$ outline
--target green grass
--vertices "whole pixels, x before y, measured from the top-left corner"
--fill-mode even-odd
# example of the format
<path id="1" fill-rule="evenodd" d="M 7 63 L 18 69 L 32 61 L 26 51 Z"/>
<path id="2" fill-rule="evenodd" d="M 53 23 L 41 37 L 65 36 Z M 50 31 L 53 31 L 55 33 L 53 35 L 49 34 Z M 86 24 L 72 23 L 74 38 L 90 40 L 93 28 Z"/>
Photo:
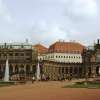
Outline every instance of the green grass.
<path id="1" fill-rule="evenodd" d="M 9 86 L 16 84 L 14 83 L 16 82 L 10 81 L 8 82 L 0 81 L 0 87 Z"/>
<path id="2" fill-rule="evenodd" d="M 88 83 L 86 84 L 82 83 L 84 84 L 80 83 L 82 84 L 74 83 L 76 84 L 68 85 L 67 85 L 62 88 L 100 88 L 100 83 Z"/>

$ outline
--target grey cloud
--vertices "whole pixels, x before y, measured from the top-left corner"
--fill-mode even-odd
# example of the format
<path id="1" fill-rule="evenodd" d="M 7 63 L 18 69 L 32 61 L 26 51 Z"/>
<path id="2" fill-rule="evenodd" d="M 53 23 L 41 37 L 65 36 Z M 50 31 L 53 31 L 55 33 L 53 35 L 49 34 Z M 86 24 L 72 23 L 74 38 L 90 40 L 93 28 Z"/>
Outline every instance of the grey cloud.
<path id="1" fill-rule="evenodd" d="M 4 24 L 3 27 L 5 27 L 6 26 L 7 31 L 2 30 L 2 31 L 5 35 L 3 36 L 6 36 L 6 31 L 9 35 L 13 35 L 11 37 L 5 38 L 8 39 L 22 40 L 25 38 L 30 38 L 33 43 L 41 42 L 45 44 L 49 44 L 56 40 L 63 39 L 67 41 L 70 40 L 74 40 L 86 43 L 88 44 L 100 35 L 98 35 L 100 23 L 99 17 L 100 17 L 99 13 L 100 9 L 99 4 L 100 6 L 100 2 L 97 3 L 97 0 L 35 0 L 37 1 L 33 0 L 15 0 L 17 5 L 19 8 L 14 8 L 13 11 L 9 11 L 12 12 L 14 15 L 15 13 L 15 22 L 13 26 L 12 26 L 6 25 L 2 22 L 0 25 Z M 8 30 L 7 26 L 9 27 L 9 29 Z M 12 0 L 10 0 L 11 3 Z M 1 33 L 1 29 L 0 31 Z"/>
<path id="2" fill-rule="evenodd" d="M 9 23 L 13 22 L 12 21 L 12 18 L 8 10 L 8 9 L 4 3 L 3 0 L 0 0 L 0 18 L 1 18 L 8 22 Z"/>

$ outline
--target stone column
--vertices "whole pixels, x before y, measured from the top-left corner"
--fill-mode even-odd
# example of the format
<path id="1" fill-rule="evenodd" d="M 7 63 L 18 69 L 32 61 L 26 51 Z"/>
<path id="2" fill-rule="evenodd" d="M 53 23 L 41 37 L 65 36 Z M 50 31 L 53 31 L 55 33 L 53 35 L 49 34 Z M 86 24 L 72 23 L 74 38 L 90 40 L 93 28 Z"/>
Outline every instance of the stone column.
<path id="1" fill-rule="evenodd" d="M 68 67 L 68 75 L 70 75 L 70 67 Z"/>
<path id="2" fill-rule="evenodd" d="M 1 63 L 1 70 L 3 73 L 3 69 L 4 67 Z"/>
<path id="3" fill-rule="evenodd" d="M 13 73 L 15 73 L 15 64 L 13 64 L 12 67 L 13 69 Z"/>
<path id="4" fill-rule="evenodd" d="M 30 68 L 31 73 L 33 70 L 33 65 L 31 63 Z"/>
<path id="5" fill-rule="evenodd" d="M 75 66 L 73 66 L 72 69 L 72 77 L 74 77 L 74 70 Z"/>
<path id="6" fill-rule="evenodd" d="M 64 65 L 64 78 L 66 78 L 66 67 Z"/>
<path id="7" fill-rule="evenodd" d="M 57 79 L 59 79 L 59 67 L 57 65 L 56 69 L 57 75 Z"/>
<path id="8" fill-rule="evenodd" d="M 26 74 L 26 64 L 24 64 L 24 70 Z"/>
<path id="9" fill-rule="evenodd" d="M 94 65 L 92 65 L 91 72 L 92 75 L 90 76 L 94 78 L 96 77 L 96 66 Z"/>
<path id="10" fill-rule="evenodd" d="M 77 68 L 77 73 L 79 79 L 80 72 L 79 74 L 79 65 Z"/>

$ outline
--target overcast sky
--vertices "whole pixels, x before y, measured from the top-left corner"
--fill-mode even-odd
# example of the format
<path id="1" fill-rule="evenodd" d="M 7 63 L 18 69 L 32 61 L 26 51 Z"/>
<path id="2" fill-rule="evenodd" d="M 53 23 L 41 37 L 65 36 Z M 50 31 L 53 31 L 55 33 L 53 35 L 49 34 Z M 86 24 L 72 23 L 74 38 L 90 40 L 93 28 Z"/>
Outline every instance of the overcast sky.
<path id="1" fill-rule="evenodd" d="M 100 38 L 100 0 L 0 0 L 0 42 L 21 42 L 25 41 L 26 38 L 28 38 L 30 42 L 35 43 L 42 43 L 46 45 L 49 45 L 55 41 L 60 40 L 70 41 L 71 40 L 75 40 L 88 45 L 92 43 L 98 38 Z"/>

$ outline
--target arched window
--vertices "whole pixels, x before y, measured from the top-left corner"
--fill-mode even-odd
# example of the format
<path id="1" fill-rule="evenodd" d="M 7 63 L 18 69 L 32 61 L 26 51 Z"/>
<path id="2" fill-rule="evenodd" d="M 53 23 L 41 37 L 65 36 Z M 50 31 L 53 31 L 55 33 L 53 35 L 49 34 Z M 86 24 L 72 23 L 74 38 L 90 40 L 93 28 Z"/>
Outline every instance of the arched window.
<path id="1" fill-rule="evenodd" d="M 13 67 L 10 63 L 9 70 L 10 76 L 13 72 Z"/>
<path id="2" fill-rule="evenodd" d="M 30 66 L 28 65 L 26 65 L 26 72 L 27 74 L 30 73 Z"/>
<path id="3" fill-rule="evenodd" d="M 15 73 L 18 74 L 19 70 L 17 64 L 15 67 Z"/>

